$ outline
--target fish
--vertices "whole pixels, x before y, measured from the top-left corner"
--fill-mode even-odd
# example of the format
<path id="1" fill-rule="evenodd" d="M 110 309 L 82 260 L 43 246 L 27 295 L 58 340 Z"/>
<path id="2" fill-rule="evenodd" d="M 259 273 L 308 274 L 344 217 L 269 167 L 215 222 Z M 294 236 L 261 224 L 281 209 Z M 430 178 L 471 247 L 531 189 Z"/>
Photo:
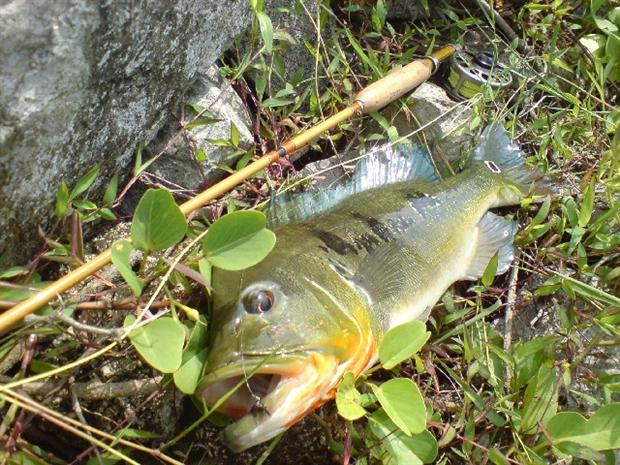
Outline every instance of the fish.
<path id="1" fill-rule="evenodd" d="M 491 258 L 497 255 L 497 275 L 508 271 L 514 257 L 513 241 L 517 228 L 515 221 L 495 214 L 489 209 L 518 204 L 523 196 L 539 182 L 540 172 L 527 167 L 522 153 L 499 123 L 485 130 L 465 169 L 450 178 L 440 180 L 427 153 L 412 144 L 388 145 L 362 160 L 350 182 L 333 188 L 278 197 L 269 211 L 269 224 L 277 238 L 275 247 L 263 261 L 243 271 L 213 270 L 209 357 L 195 396 L 234 420 L 223 432 L 225 443 L 234 451 L 241 451 L 273 438 L 334 397 L 339 382 L 347 371 L 357 376 L 377 363 L 380 341 L 389 329 L 413 320 L 426 321 L 434 304 L 455 281 L 480 279 Z"/>

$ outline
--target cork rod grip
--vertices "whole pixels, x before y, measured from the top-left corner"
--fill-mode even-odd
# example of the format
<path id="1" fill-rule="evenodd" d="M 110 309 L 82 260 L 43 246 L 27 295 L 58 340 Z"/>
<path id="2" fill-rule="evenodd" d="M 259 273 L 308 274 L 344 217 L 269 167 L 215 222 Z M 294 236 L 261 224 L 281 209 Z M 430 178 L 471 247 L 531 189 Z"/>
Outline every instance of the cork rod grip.
<path id="1" fill-rule="evenodd" d="M 433 62 L 429 59 L 420 59 L 391 72 L 381 79 L 365 88 L 356 95 L 355 99 L 362 107 L 362 111 L 366 114 L 372 112 L 377 111 L 389 103 L 409 92 L 429 78 L 433 70 Z"/>

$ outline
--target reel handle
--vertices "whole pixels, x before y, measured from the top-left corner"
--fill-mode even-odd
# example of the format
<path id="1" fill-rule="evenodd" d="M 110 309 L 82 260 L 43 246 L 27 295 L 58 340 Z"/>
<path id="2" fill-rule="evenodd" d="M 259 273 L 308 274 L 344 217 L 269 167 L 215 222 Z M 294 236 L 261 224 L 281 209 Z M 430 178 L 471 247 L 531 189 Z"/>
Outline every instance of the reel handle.
<path id="1" fill-rule="evenodd" d="M 436 51 L 429 56 L 415 61 L 399 69 L 395 69 L 378 81 L 365 88 L 356 95 L 355 100 L 361 107 L 361 113 L 366 114 L 372 112 L 377 111 L 391 102 L 411 91 L 416 87 L 428 79 L 437 69 L 441 61 L 452 55 L 455 51 L 455 47 L 450 45 Z"/>

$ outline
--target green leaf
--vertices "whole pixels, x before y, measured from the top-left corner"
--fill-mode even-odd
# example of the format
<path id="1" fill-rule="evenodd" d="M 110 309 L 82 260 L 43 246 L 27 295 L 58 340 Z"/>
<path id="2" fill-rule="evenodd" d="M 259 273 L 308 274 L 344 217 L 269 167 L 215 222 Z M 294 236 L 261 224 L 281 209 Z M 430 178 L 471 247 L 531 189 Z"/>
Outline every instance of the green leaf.
<path id="1" fill-rule="evenodd" d="M 613 33 L 618 31 L 618 27 L 613 23 L 607 19 L 598 17 L 594 17 L 594 21 L 596 25 L 599 29 L 607 34 Z"/>
<path id="2" fill-rule="evenodd" d="M 207 156 L 204 150 L 200 148 L 197 148 L 195 154 L 196 160 L 202 162 L 206 161 L 207 157 Z"/>
<path id="3" fill-rule="evenodd" d="M 610 33 L 607 38 L 605 45 L 605 53 L 610 59 L 610 63 L 613 59 L 614 63 L 620 58 L 620 34 L 614 33 Z M 620 23 L 620 13 L 619 18 L 618 22 Z M 620 10 L 620 7 L 617 8 Z"/>
<path id="4" fill-rule="evenodd" d="M 238 147 L 240 140 L 240 134 L 238 129 L 235 124 L 232 121 L 230 124 L 230 139 L 233 146 Z"/>
<path id="5" fill-rule="evenodd" d="M 190 122 L 185 124 L 184 127 L 187 131 L 197 128 L 215 124 L 216 123 L 222 121 L 221 119 L 211 118 L 205 117 L 201 117 Z M 153 162 L 155 159 L 154 157 L 145 163 L 145 168 Z M 226 144 L 222 146 L 227 146 Z"/>
<path id="6" fill-rule="evenodd" d="M 37 289 L 42 289 L 46 287 L 50 284 L 49 282 L 41 281 L 36 282 L 30 281 L 28 287 L 12 288 L 8 288 L 0 287 L 0 300 L 15 301 L 21 301 L 37 293 Z M 38 315 L 46 315 L 51 314 L 52 311 L 50 305 L 46 305 L 35 312 Z M 68 306 L 64 310 L 70 309 L 72 307 Z"/>
<path id="7" fill-rule="evenodd" d="M 143 288 L 143 282 L 134 272 L 131 266 L 130 257 L 131 253 L 135 250 L 131 242 L 124 240 L 119 240 L 114 242 L 111 248 L 111 258 L 114 265 L 130 287 L 135 296 L 140 296 Z"/>
<path id="8" fill-rule="evenodd" d="M 210 263 L 207 259 L 201 259 L 198 263 L 199 271 L 200 273 L 205 279 L 209 284 L 210 287 L 212 280 L 212 267 Z"/>
<path id="9" fill-rule="evenodd" d="M 118 175 L 114 175 L 111 179 L 107 186 L 103 196 L 102 201 L 104 205 L 111 205 L 114 201 L 116 197 L 118 189 Z"/>
<path id="10" fill-rule="evenodd" d="M 376 32 L 380 34 L 385 24 L 386 16 L 387 12 L 383 0 L 378 0 L 375 7 L 372 8 L 371 13 L 371 21 Z"/>
<path id="11" fill-rule="evenodd" d="M 580 227 L 585 227 L 589 222 L 591 218 L 592 213 L 594 204 L 594 200 L 595 188 L 594 179 L 591 179 L 583 194 L 581 201 L 579 215 L 578 219 L 578 223 Z"/>
<path id="12" fill-rule="evenodd" d="M 575 292 L 585 297 L 601 301 L 613 306 L 620 306 L 620 298 L 592 286 L 570 277 L 556 272 L 552 272 L 561 278 L 562 280 L 570 283 Z"/>
<path id="13" fill-rule="evenodd" d="M 577 226 L 578 222 L 578 217 L 576 205 L 574 200 L 570 197 L 564 202 L 563 209 L 565 214 L 568 220 L 571 227 Z"/>
<path id="14" fill-rule="evenodd" d="M 142 164 L 142 153 L 144 148 L 144 144 L 142 142 L 138 144 L 136 149 L 135 156 L 136 156 L 134 164 L 133 175 L 137 177 L 140 173 L 150 165 L 155 159 L 155 157 L 149 160 Z"/>
<path id="15" fill-rule="evenodd" d="M 98 174 L 100 168 L 98 164 L 88 170 L 88 172 L 78 179 L 69 196 L 69 200 L 73 200 L 80 194 L 86 191 L 92 184 L 95 180 Z"/>
<path id="16" fill-rule="evenodd" d="M 528 225 L 528 229 L 532 229 L 533 227 L 543 223 L 543 222 L 547 217 L 550 209 L 551 201 L 550 196 L 547 196 L 544 201 L 542 205 L 539 209 L 537 213 L 532 220 L 532 222 Z"/>
<path id="17" fill-rule="evenodd" d="M 116 433 L 116 437 L 130 438 L 147 439 L 161 438 L 163 435 L 148 431 L 138 429 L 126 427 L 120 430 Z"/>
<path id="18" fill-rule="evenodd" d="M 255 84 L 256 96 L 258 100 L 262 101 L 265 92 L 267 81 L 265 74 L 266 73 L 260 72 L 258 72 L 255 77 Z"/>
<path id="19" fill-rule="evenodd" d="M 258 20 L 261 36 L 265 45 L 265 47 L 268 53 L 271 53 L 273 49 L 273 28 L 272 23 L 268 15 L 261 11 L 256 11 L 255 13 Z"/>
<path id="20" fill-rule="evenodd" d="M 421 433 L 408 436 L 398 430 L 397 426 L 391 421 L 384 409 L 379 409 L 370 416 L 368 426 L 371 432 L 376 438 L 379 443 L 381 448 L 385 449 L 388 455 L 383 454 L 382 461 L 385 465 L 413 465 L 425 463 L 433 463 L 437 457 L 438 447 L 436 439 L 429 431 L 425 430 Z"/>
<path id="21" fill-rule="evenodd" d="M 600 57 L 602 51 L 604 50 L 606 39 L 605 34 L 592 33 L 584 36 L 579 39 L 579 43 L 585 47 L 594 57 Z"/>
<path id="22" fill-rule="evenodd" d="M 493 256 L 487 265 L 483 273 L 481 280 L 482 284 L 487 287 L 491 285 L 497 272 L 498 260 L 498 255 L 496 252 Z"/>
<path id="23" fill-rule="evenodd" d="M 106 220 L 108 220 L 113 221 L 117 219 L 116 215 L 108 208 L 102 208 L 99 212 L 100 217 Z"/>
<path id="24" fill-rule="evenodd" d="M 239 270 L 253 266 L 267 256 L 275 244 L 276 239 L 274 233 L 266 229 L 266 218 L 264 214 L 254 211 L 239 211 L 225 215 L 212 224 L 203 240 L 202 247 L 206 257 L 214 267 L 234 271 Z"/>
<path id="25" fill-rule="evenodd" d="M 269 98 L 265 100 L 262 102 L 263 106 L 270 108 L 272 108 L 289 105 L 295 102 L 291 99 L 277 98 L 273 97 L 275 98 Z"/>
<path id="26" fill-rule="evenodd" d="M 517 389 L 526 384 L 531 378 L 535 376 L 544 360 L 544 356 L 545 350 L 553 349 L 556 338 L 555 336 L 545 336 L 536 338 L 526 342 L 521 342 L 516 344 L 513 353 L 517 375 L 514 381 Z"/>
<path id="27" fill-rule="evenodd" d="M 490 462 L 496 465 L 510 465 L 510 463 L 506 457 L 499 450 L 495 448 L 490 448 L 488 452 L 488 458 Z"/>
<path id="28" fill-rule="evenodd" d="M 418 387 L 414 382 L 406 378 L 394 378 L 384 383 L 380 386 L 370 385 L 375 395 L 390 418 L 406 435 L 421 433 L 426 427 L 426 410 L 422 396 Z"/>
<path id="29" fill-rule="evenodd" d="M 149 189 L 143 196 L 136 207 L 131 228 L 132 241 L 135 247 L 146 252 L 151 252 L 165 249 L 180 242 L 186 234 L 187 226 L 185 217 L 168 191 L 163 189 Z"/>
<path id="30" fill-rule="evenodd" d="M 566 442 L 574 442 L 598 451 L 620 448 L 620 403 L 613 403 L 601 407 L 588 421 L 581 415 L 575 412 L 563 412 L 559 413 L 549 420 L 547 424 L 547 430 L 549 434 L 557 443 Z"/>
<path id="31" fill-rule="evenodd" d="M 56 194 L 55 211 L 57 218 L 62 219 L 66 217 L 68 211 L 69 199 L 69 193 L 68 188 L 65 182 L 62 180 Z"/>
<path id="32" fill-rule="evenodd" d="M 162 317 L 148 323 L 145 325 L 134 330 L 129 333 L 129 338 L 138 352 L 149 365 L 163 373 L 171 373 L 175 371 L 180 367 L 182 360 L 182 354 L 185 337 L 185 330 L 183 325 L 179 322 L 169 317 Z M 136 321 L 136 317 L 132 315 L 127 315 L 123 324 L 127 328 Z"/>
<path id="33" fill-rule="evenodd" d="M 592 449 L 582 445 L 572 442 L 562 442 L 553 446 L 564 455 L 570 455 L 573 459 L 572 463 L 578 463 L 576 464 L 586 463 L 600 465 L 616 465 L 615 454 L 611 451 L 606 451 L 613 455 L 613 459 L 605 458 L 605 453 L 595 451 Z M 586 459 L 584 461 L 574 460 L 578 458 Z"/>
<path id="34" fill-rule="evenodd" d="M 20 266 L 13 266 L 0 272 L 0 279 L 7 279 L 28 274 L 29 271 L 28 268 Z"/>
<path id="35" fill-rule="evenodd" d="M 590 8 L 592 15 L 595 15 L 601 7 L 602 6 L 606 3 L 606 0 L 590 0 Z"/>
<path id="36" fill-rule="evenodd" d="M 379 350 L 379 356 L 381 363 L 385 369 L 391 369 L 403 361 L 411 357 L 420 350 L 430 337 L 431 333 L 426 330 L 426 326 L 423 322 L 415 320 L 392 328 L 385 334 Z"/>
<path id="37" fill-rule="evenodd" d="M 200 379 L 202 372 L 207 360 L 208 351 L 207 346 L 207 322 L 205 316 L 201 315 L 198 321 L 194 326 L 187 346 L 183 351 L 181 367 L 173 373 L 174 382 L 181 392 L 190 395 L 194 393 Z"/>
<path id="38" fill-rule="evenodd" d="M 97 205 L 93 202 L 88 200 L 79 199 L 75 199 L 72 203 L 73 203 L 74 207 L 79 210 L 93 210 L 97 209 Z"/>
<path id="39" fill-rule="evenodd" d="M 361 406 L 361 395 L 355 386 L 355 378 L 352 372 L 346 372 L 338 387 L 336 395 L 336 403 L 339 414 L 344 418 L 351 421 L 363 417 L 366 413 L 365 409 Z"/>
<path id="40" fill-rule="evenodd" d="M 527 434 L 534 434 L 539 431 L 538 424 L 543 423 L 557 412 L 558 394 L 558 377 L 556 369 L 545 365 L 541 365 L 536 377 L 531 380 L 525 391 L 523 407 L 521 414 L 521 424 L 519 430 Z"/>
<path id="41" fill-rule="evenodd" d="M 31 453 L 26 453 L 21 451 L 7 452 L 0 450 L 0 463 L 10 465 L 49 465 L 50 462 L 42 459 L 35 455 Z M 105 461 L 103 465 L 108 465 Z"/>
<path id="42" fill-rule="evenodd" d="M 345 34 L 351 45 L 362 61 L 368 65 L 372 69 L 376 76 L 382 76 L 381 71 L 375 62 L 369 58 L 369 57 L 365 52 L 362 47 L 352 34 L 348 27 L 344 29 Z"/>

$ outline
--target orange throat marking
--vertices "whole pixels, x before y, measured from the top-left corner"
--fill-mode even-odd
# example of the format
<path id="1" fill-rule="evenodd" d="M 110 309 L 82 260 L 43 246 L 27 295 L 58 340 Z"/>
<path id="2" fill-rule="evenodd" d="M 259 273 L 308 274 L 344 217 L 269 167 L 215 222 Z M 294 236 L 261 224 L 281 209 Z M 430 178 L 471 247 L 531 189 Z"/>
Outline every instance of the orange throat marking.
<path id="1" fill-rule="evenodd" d="M 335 397 L 339 381 L 344 374 L 349 371 L 357 377 L 365 371 L 375 354 L 376 345 L 368 319 L 364 318 L 358 327 L 357 335 L 349 334 L 332 339 L 331 346 L 341 350 L 347 361 L 343 364 L 334 355 L 326 356 L 315 353 L 311 354 L 308 360 L 320 375 L 321 382 L 312 387 L 314 392 L 320 392 L 326 390 L 324 394 L 318 396 L 315 402 L 302 412 L 285 426 L 289 427 L 301 420 L 306 414 L 318 408 L 328 401 Z M 327 372 L 333 369 L 334 365 L 338 368 L 333 375 L 329 376 Z M 339 379 L 333 379 L 337 374 Z"/>

